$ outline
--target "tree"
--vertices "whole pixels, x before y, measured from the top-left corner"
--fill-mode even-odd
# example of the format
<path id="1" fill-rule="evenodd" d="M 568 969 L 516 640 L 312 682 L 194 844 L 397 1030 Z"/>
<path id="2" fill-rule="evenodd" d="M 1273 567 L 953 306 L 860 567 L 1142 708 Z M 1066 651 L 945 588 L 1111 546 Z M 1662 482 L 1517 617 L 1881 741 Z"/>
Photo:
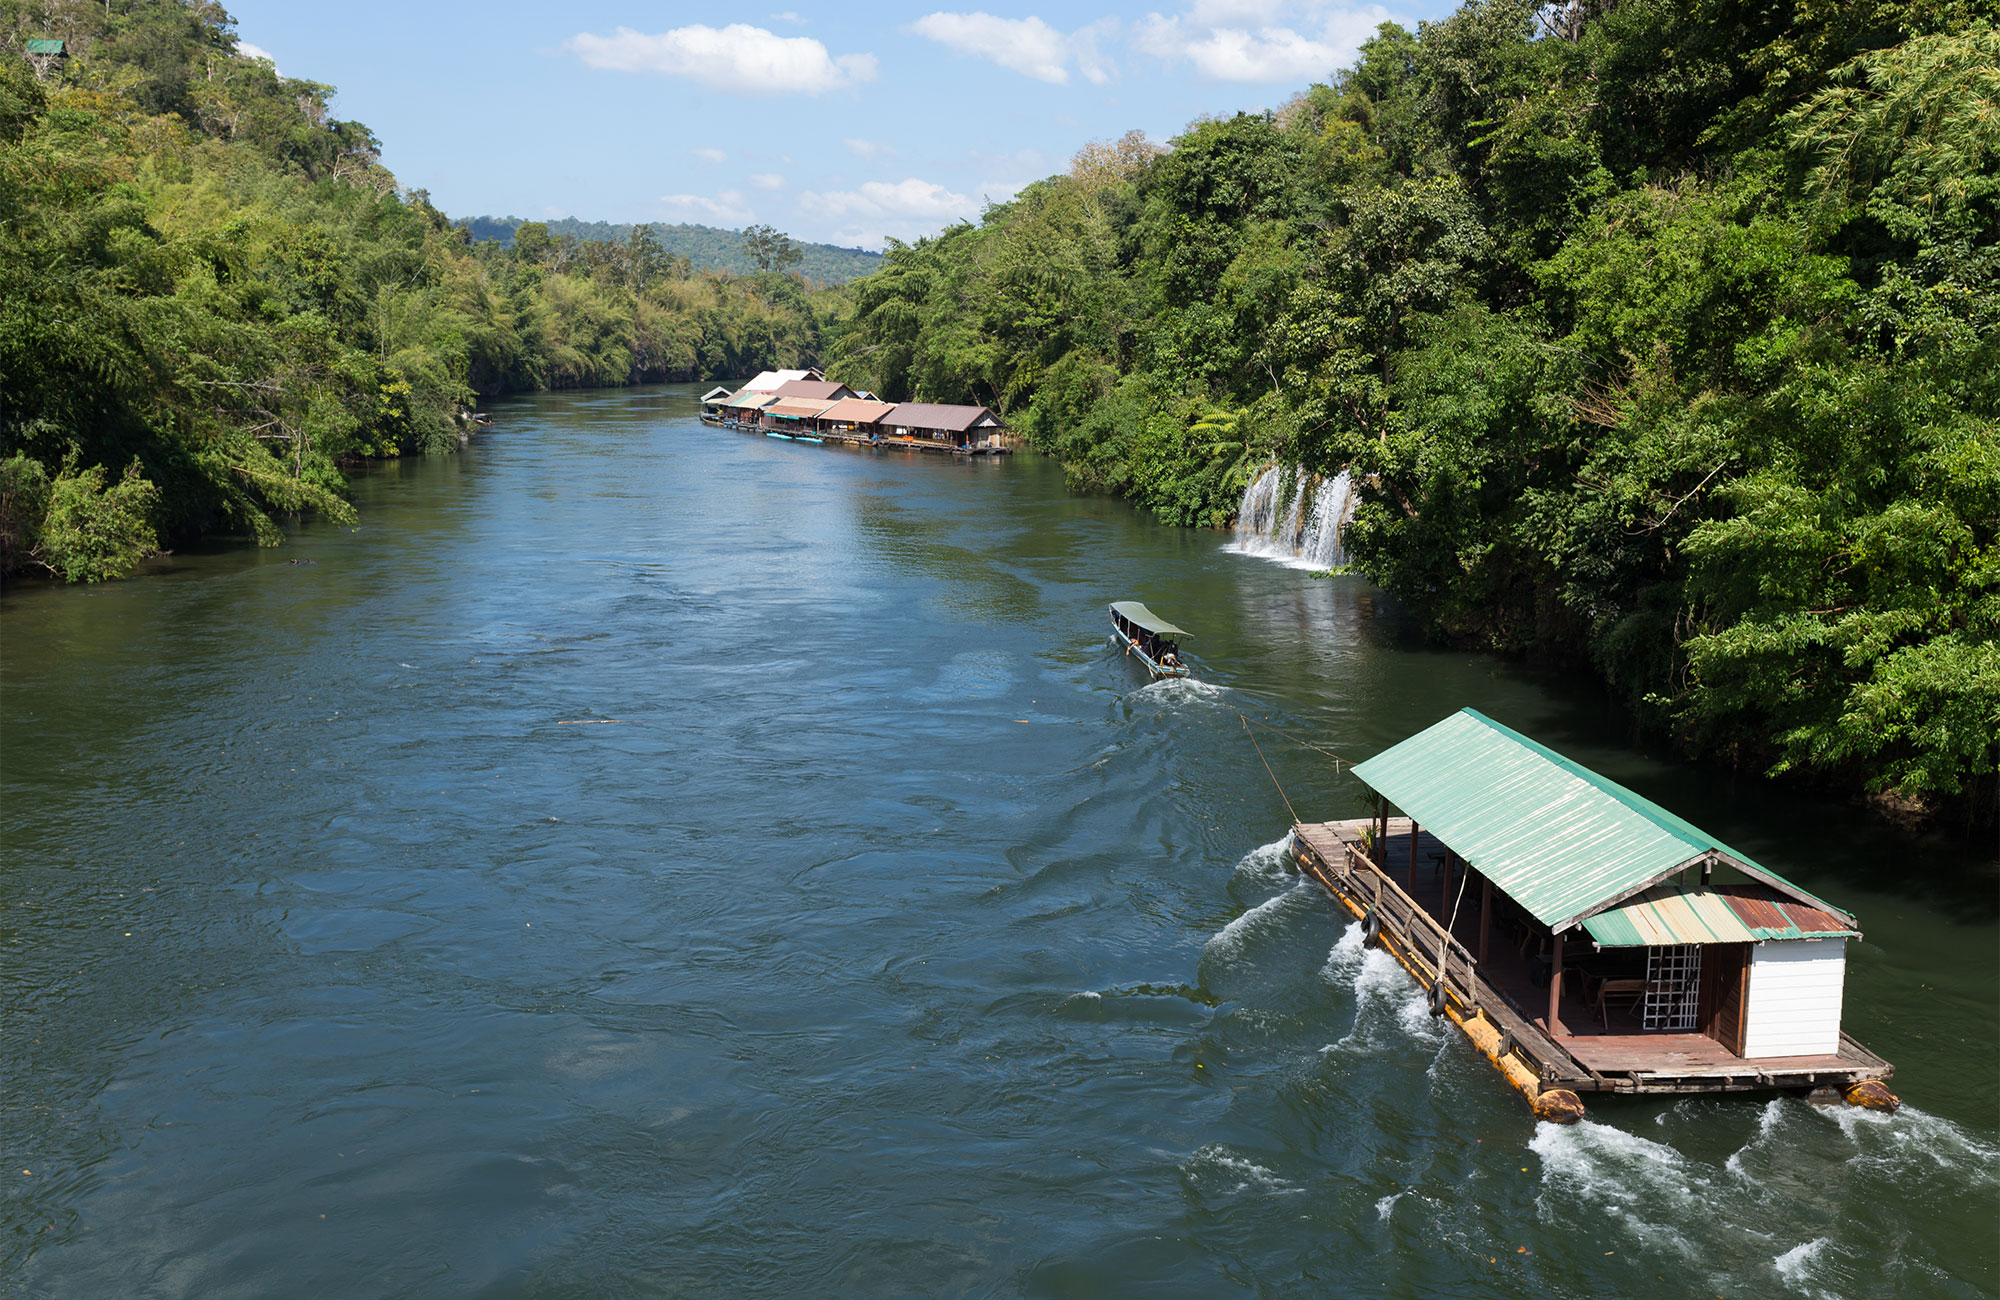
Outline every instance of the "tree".
<path id="1" fill-rule="evenodd" d="M 744 230 L 743 247 L 761 271 L 785 271 L 801 262 L 802 253 L 789 237 L 767 225 L 754 225 Z"/>

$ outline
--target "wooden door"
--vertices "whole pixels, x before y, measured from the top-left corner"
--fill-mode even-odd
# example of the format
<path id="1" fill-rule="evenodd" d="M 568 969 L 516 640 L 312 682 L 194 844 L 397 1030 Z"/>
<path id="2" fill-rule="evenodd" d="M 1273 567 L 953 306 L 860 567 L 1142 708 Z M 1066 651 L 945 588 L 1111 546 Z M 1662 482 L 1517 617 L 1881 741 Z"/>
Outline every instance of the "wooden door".
<path id="1" fill-rule="evenodd" d="M 1740 1056 L 1743 1050 L 1751 953 L 1750 943 L 1706 945 L 1703 952 L 1703 983 L 1700 992 L 1699 1022 L 1703 1032 L 1731 1052 Z"/>

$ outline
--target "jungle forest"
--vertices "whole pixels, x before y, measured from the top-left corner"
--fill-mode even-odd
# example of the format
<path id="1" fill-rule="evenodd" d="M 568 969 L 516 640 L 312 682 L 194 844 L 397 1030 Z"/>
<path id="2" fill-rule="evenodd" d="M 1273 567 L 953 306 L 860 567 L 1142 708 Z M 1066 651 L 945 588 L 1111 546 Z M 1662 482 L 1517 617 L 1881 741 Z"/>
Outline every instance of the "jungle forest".
<path id="1" fill-rule="evenodd" d="M 987 403 L 1063 466 L 1075 490 L 1117 493 L 1176 525 L 1226 525 L 1248 481 L 1272 462 L 1353 475 L 1361 502 L 1346 535 L 1351 567 L 1396 596 L 1438 642 L 1587 666 L 1650 728 L 1691 754 L 1868 795 L 1890 810 L 1990 819 L 2000 770 L 2000 34 L 1991 0 L 1471 0 L 1443 22 L 1380 28 L 1351 65 L 1267 112 L 1195 121 L 1174 139 L 1101 141 L 973 223 L 889 250 L 874 275 L 826 286 L 792 270 L 697 271 L 640 226 L 596 240 L 522 223 L 509 244 L 480 240 L 384 170 L 367 127 L 330 117 L 330 90 L 237 53 L 231 19 L 206 0 L 0 0 L 0 544 L 7 569 L 85 580 L 125 575 L 148 551 L 209 532 L 276 542 L 291 517 L 348 518 L 344 466 L 455 448 L 481 394 L 745 375 L 810 363 L 890 399 Z M 44 34 L 68 41 L 66 65 L 43 77 L 14 51 Z"/>

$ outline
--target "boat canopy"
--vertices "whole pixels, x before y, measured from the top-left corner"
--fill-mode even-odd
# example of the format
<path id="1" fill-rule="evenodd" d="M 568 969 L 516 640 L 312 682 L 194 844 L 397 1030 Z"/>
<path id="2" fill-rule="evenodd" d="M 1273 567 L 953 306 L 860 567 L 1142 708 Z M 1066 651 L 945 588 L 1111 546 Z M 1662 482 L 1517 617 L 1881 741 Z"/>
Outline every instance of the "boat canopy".
<path id="1" fill-rule="evenodd" d="M 1192 634 L 1170 623 L 1151 612 L 1143 603 L 1132 601 L 1121 601 L 1112 603 L 1111 610 L 1129 622 L 1156 635 L 1172 637 L 1186 637 Z"/>

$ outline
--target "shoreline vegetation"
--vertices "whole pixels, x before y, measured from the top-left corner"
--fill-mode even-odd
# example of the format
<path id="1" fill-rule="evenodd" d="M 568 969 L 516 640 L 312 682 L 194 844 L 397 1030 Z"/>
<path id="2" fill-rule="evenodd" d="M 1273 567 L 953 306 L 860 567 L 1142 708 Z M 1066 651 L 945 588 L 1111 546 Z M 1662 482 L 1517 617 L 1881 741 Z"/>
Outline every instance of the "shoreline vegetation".
<path id="1" fill-rule="evenodd" d="M 1119 493 L 1175 524 L 1221 526 L 1256 473 L 1273 462 L 1354 475 L 1359 503 L 1345 539 L 1349 566 L 1395 594 L 1440 641 L 1589 666 L 1641 722 L 1699 757 L 1862 794 L 1889 812 L 1969 826 L 1994 820 L 2000 789 L 2000 43 L 1992 0 L 1850 4 L 1476 0 L 1413 33 L 1386 23 L 1346 68 L 1268 112 L 1199 120 L 1164 146 L 1135 133 L 1081 150 L 1069 168 L 931 239 L 891 244 L 876 273 L 836 287 L 795 274 L 800 249 L 768 229 L 745 241 L 756 272 L 697 271 L 640 225 L 586 240 L 523 222 L 507 244 L 474 237 L 380 167 L 368 129 L 329 117 L 330 90 L 239 54 L 227 15 L 179 0 L 0 0 L 0 206 L 21 216 L 0 226 L 0 564 L 80 580 L 117 576 L 174 539 L 228 531 L 269 543 L 300 513 L 347 520 L 342 465 L 458 446 L 464 410 L 484 394 L 740 376 L 817 364 L 895 400 L 984 403 L 1062 462 L 1074 487 Z M 65 39 L 70 57 L 40 80 L 17 53 L 30 36 Z"/>

